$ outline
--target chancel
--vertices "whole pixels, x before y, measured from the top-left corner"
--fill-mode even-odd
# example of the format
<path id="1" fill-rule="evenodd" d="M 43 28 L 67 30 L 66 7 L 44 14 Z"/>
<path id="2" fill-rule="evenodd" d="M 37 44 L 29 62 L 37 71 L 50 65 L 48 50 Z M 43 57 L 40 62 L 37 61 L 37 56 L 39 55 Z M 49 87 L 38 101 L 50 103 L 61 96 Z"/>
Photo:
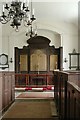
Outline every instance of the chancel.
<path id="1" fill-rule="evenodd" d="M 27 0 L 17 0 L 3 1 L 1 0 L 0 3 L 0 120 L 9 119 L 20 119 L 18 118 L 27 119 L 38 119 L 63 120 L 68 119 L 72 120 L 76 120 L 80 119 L 80 61 L 80 43 L 79 36 L 80 30 L 78 27 L 80 21 L 78 17 L 80 9 L 80 2 L 73 0 L 71 3 L 66 0 L 60 1 L 55 2 L 51 0 L 50 1 L 46 0 L 41 1 Z"/>

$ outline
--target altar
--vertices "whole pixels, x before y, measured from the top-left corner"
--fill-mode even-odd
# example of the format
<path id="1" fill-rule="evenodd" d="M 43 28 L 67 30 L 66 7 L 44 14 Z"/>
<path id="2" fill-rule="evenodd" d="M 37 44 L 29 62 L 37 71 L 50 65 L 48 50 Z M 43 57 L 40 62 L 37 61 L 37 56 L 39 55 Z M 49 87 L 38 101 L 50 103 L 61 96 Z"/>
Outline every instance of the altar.
<path id="1" fill-rule="evenodd" d="M 15 86 L 18 87 L 31 86 L 38 86 L 36 87 L 42 86 L 53 85 L 53 76 L 54 78 L 53 74 L 25 74 L 19 73 L 15 73 L 15 77 L 16 79 L 15 84 L 16 82 Z M 22 80 L 22 78 L 23 78 L 23 79 Z"/>
<path id="2" fill-rule="evenodd" d="M 47 82 L 45 81 L 47 81 L 44 77 L 40 76 L 35 76 L 37 77 L 33 77 L 31 81 L 32 83 L 29 84 L 36 85 L 47 85 Z"/>

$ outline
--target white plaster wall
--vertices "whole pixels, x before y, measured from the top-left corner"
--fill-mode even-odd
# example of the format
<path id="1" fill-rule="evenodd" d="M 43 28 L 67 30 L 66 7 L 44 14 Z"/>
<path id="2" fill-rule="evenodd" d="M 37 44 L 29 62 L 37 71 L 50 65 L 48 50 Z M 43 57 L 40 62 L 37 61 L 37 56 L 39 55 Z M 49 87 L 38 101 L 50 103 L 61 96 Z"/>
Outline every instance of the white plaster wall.
<path id="1" fill-rule="evenodd" d="M 63 37 L 63 62 L 65 57 L 68 61 L 68 62 L 65 63 L 64 61 L 63 66 L 64 70 L 67 69 L 65 70 L 69 69 L 69 53 L 72 53 L 74 48 L 76 51 L 77 53 L 78 51 L 78 37 L 79 36 L 75 35 L 64 34 Z M 76 59 L 73 60 L 74 64 L 76 64 Z"/>
<path id="2" fill-rule="evenodd" d="M 56 47 L 63 46 L 63 61 L 65 57 L 66 59 L 67 57 L 68 62 L 67 63 L 63 63 L 63 67 L 65 69 L 63 70 L 68 69 L 69 65 L 69 58 L 68 53 L 73 52 L 71 51 L 75 48 L 77 53 L 78 49 L 78 42 L 77 27 L 71 24 L 65 23 L 54 22 L 50 24 L 41 22 L 40 22 L 38 23 L 37 24 L 39 29 L 38 31 L 38 35 L 43 35 L 47 37 L 51 40 L 51 45 L 55 45 Z M 14 60 L 15 59 L 14 56 L 14 47 L 17 47 L 22 48 L 25 44 L 25 46 L 27 45 L 26 40 L 28 39 L 25 34 L 26 34 L 26 30 L 25 29 L 27 28 L 21 27 L 19 32 L 17 33 L 11 28 L 9 27 L 11 26 L 5 27 L 7 26 L 3 26 L 2 35 L 2 47 L 3 53 L 9 54 L 8 55 L 9 60 L 10 62 L 10 58 L 12 58 L 13 59 L 13 63 L 11 63 L 9 62 L 9 69 L 7 70 L 13 71 L 14 69 L 14 63 L 15 65 Z M 1 43 L 1 38 L 0 41 Z"/>
<path id="3" fill-rule="evenodd" d="M 75 47 L 77 53 L 78 49 L 78 33 L 77 29 L 78 29 L 76 25 L 72 24 L 73 23 L 74 23 L 76 15 L 77 7 L 77 2 L 75 5 L 75 2 L 72 9 L 71 7 L 69 6 L 73 4 L 71 3 L 67 3 L 69 4 L 63 3 L 58 3 L 58 7 L 56 2 L 53 6 L 52 3 L 45 3 L 42 5 L 40 4 L 35 6 L 36 10 L 37 21 L 38 35 L 42 35 L 48 37 L 51 41 L 50 45 L 55 45 L 55 47 L 63 46 L 63 61 L 66 57 L 68 61 L 67 63 L 63 63 L 63 68 L 65 69 L 63 70 L 68 69 L 69 65 L 69 58 L 68 53 L 72 52 L 72 51 Z M 3 28 L 1 24 L 0 25 L 0 54 L 3 53 L 8 54 L 9 67 L 10 68 L 5 70 L 14 70 L 14 52 L 14 47 L 18 47 L 21 48 L 25 45 L 27 45 L 26 40 L 29 38 L 25 36 L 27 30 L 27 28 L 21 26 L 19 29 L 19 32 L 15 32 L 15 30 L 14 29 L 10 27 L 9 22 L 8 24 L 3 26 Z M 45 4 L 50 7 L 41 9 L 43 5 L 44 6 L 45 6 Z M 10 63 L 10 58 L 12 58 L 13 59 L 13 63 Z M 69 12 L 63 10 L 68 10 L 68 5 L 69 7 Z M 67 20 L 67 15 L 70 18 L 68 19 Z M 73 13 L 75 14 L 70 14 L 70 12 Z M 53 7 L 54 5 L 54 10 L 52 9 Z M 49 10 L 46 12 L 47 8 Z M 43 14 L 45 10 L 45 15 Z M 33 4 L 34 5 L 38 3 Z M 41 7 L 41 8 L 39 7 L 40 5 Z M 62 9 L 61 10 L 61 11 L 58 10 Z M 1 7 L 1 3 L 0 5 Z M 56 13 L 57 11 L 57 15 Z"/>
<path id="4" fill-rule="evenodd" d="M 43 28 L 43 26 L 45 26 L 45 28 L 49 29 L 47 30 L 52 30 L 60 34 L 61 37 L 61 46 L 63 46 L 63 61 L 64 61 L 64 57 L 65 59 L 66 57 L 68 62 L 65 62 L 67 63 L 63 62 L 63 66 L 64 70 L 68 70 L 69 68 L 69 55 L 67 54 L 72 53 L 72 52 L 75 47 L 77 53 L 78 51 L 78 27 L 73 24 L 66 23 L 64 22 L 65 23 L 57 22 L 54 21 L 54 22 L 49 25 L 49 24 L 44 23 L 44 25 L 43 24 L 41 26 L 41 24 L 38 26 Z M 58 41 L 54 40 L 57 42 L 59 42 L 60 40 L 59 38 Z M 76 61 L 74 59 L 74 65 Z M 53 40 L 52 38 L 52 41 L 54 44 Z"/>

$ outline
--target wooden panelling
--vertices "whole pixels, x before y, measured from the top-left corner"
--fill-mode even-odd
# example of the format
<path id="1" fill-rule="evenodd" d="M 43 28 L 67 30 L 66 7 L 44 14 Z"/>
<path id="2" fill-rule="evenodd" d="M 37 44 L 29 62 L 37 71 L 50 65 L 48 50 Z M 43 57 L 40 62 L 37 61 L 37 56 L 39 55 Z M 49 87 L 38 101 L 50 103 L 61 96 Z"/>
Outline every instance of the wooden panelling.
<path id="1" fill-rule="evenodd" d="M 2 73 L 0 73 L 0 112 L 2 109 Z"/>
<path id="2" fill-rule="evenodd" d="M 53 70 L 58 68 L 58 56 L 56 55 L 50 55 L 50 71 L 54 71 Z"/>
<path id="3" fill-rule="evenodd" d="M 15 76 L 14 72 L 1 72 L 0 75 L 0 111 L 4 111 L 14 100 L 15 98 L 15 94 L 14 96 L 15 92 L 14 90 L 15 84 Z"/>
<path id="4" fill-rule="evenodd" d="M 34 51 L 32 55 L 31 53 L 30 60 L 30 71 L 47 71 L 47 56 L 44 52 L 44 50 L 42 50 L 38 49 Z"/>
<path id="5" fill-rule="evenodd" d="M 80 119 L 80 93 L 77 89 L 76 91 L 76 87 L 75 89 L 70 83 L 68 83 L 67 90 L 67 119 L 76 119 L 74 120 Z"/>
<path id="6" fill-rule="evenodd" d="M 20 55 L 20 72 L 23 71 L 28 71 L 28 59 L 27 55 Z"/>
<path id="7" fill-rule="evenodd" d="M 79 87 L 80 85 L 78 83 L 80 76 L 80 72 L 76 71 L 75 72 L 65 71 L 64 72 L 60 71 L 55 71 L 54 74 L 54 95 L 55 99 L 58 112 L 61 119 L 73 119 L 75 120 L 80 119 L 80 89 L 79 91 L 80 87 Z"/>

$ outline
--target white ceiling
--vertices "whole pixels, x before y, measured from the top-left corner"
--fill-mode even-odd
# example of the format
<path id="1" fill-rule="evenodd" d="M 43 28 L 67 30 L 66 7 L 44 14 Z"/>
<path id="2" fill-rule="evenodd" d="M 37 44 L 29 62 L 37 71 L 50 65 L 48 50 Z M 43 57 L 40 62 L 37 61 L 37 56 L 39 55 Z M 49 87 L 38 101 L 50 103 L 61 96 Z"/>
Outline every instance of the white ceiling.
<path id="1" fill-rule="evenodd" d="M 56 21 L 65 22 L 72 23 L 77 25 L 78 15 L 78 3 L 76 2 L 37 2 L 35 3 L 34 1 L 33 6 L 34 9 L 35 7 L 35 14 L 38 20 L 43 19 L 44 20 L 45 18 L 47 22 L 47 20 L 52 21 Z"/>
<path id="2" fill-rule="evenodd" d="M 65 0 L 57 0 L 57 2 L 53 2 L 52 1 L 53 0 L 43 0 L 43 2 L 38 2 L 42 0 L 38 0 L 37 2 L 33 2 L 33 3 L 32 5 L 35 10 L 35 15 L 37 19 L 38 22 L 38 20 L 41 21 L 39 20 L 45 21 L 46 19 L 46 23 L 48 20 L 49 22 L 52 21 L 66 22 L 69 23 L 76 25 L 77 25 L 78 21 L 78 0 L 69 0 L 71 1 Z M 2 8 L 0 3 L 0 10 L 1 8 L 0 13 L 1 13 Z M 8 2 L 9 0 L 4 0 L 4 2 L 6 1 Z M 50 1 L 52 2 L 50 2 L 48 1 Z M 1 1 L 3 0 L 0 0 Z M 13 0 L 10 0 L 11 1 Z"/>
<path id="3" fill-rule="evenodd" d="M 72 23 L 77 25 L 78 13 L 78 0 L 68 0 L 70 1 L 66 0 L 57 0 L 57 2 L 53 2 L 56 0 L 43 0 L 43 2 L 39 2 L 42 0 L 38 0 L 37 2 L 33 2 L 33 7 L 35 10 L 35 15 L 38 21 L 39 19 L 39 21 L 42 20 L 46 19 L 47 22 L 47 20 L 50 21 L 56 21 L 56 20 L 61 22 L 65 22 Z M 0 12 L 0 14 L 2 9 L 0 4 L 0 10 L 1 8 Z M 4 0 L 3 2 L 7 1 L 8 2 L 9 0 Z M 35 1 L 37 0 L 32 0 Z M 1 1 L 3 0 L 0 0 Z M 13 0 L 10 0 L 11 1 Z M 52 2 L 49 2 L 50 1 Z"/>

